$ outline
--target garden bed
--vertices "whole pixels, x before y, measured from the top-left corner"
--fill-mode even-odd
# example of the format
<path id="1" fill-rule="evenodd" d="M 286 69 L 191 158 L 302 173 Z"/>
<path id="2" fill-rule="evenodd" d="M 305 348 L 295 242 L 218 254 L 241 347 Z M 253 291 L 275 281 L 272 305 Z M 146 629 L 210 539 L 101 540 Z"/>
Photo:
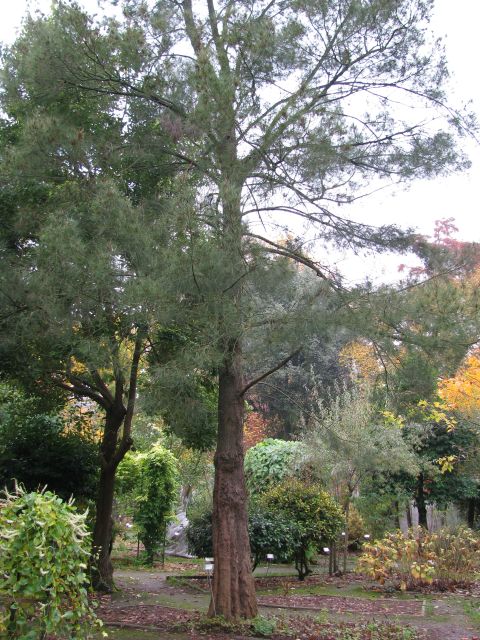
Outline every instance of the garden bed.
<path id="1" fill-rule="evenodd" d="M 337 613 L 358 613 L 370 615 L 380 614 L 385 615 L 397 615 L 420 616 L 424 614 L 423 600 L 415 600 L 379 599 L 354 598 L 343 596 L 336 596 L 320 595 L 316 596 L 304 595 L 289 595 L 287 596 L 258 596 L 258 602 L 260 606 L 294 609 L 301 609 L 318 611 L 325 610 Z"/>
<path id="2" fill-rule="evenodd" d="M 121 606 L 111 607 L 101 606 L 97 611 L 98 617 L 107 625 L 111 625 L 136 628 L 149 628 L 149 627 L 166 631 L 183 630 L 201 617 L 199 613 L 180 609 L 160 606 L 144 605 L 134 605 L 130 606 Z"/>
<path id="3" fill-rule="evenodd" d="M 120 628 L 150 631 L 180 632 L 187 633 L 190 638 L 204 638 L 213 637 L 218 640 L 235 637 L 235 639 L 257 637 L 263 635 L 249 623 L 230 624 L 217 619 L 208 619 L 195 612 L 189 612 L 161 606 L 131 606 L 100 609 L 99 614 L 105 625 Z M 370 640 L 375 637 L 383 640 L 402 640 L 406 637 L 404 631 L 407 627 L 389 623 L 336 623 L 320 622 L 310 617 L 300 616 L 290 616 L 277 618 L 277 628 L 268 636 L 273 640 L 292 640 L 292 636 L 301 640 L 335 640 L 348 637 L 354 640 Z M 425 638 L 424 634 L 411 630 L 408 639 Z"/>

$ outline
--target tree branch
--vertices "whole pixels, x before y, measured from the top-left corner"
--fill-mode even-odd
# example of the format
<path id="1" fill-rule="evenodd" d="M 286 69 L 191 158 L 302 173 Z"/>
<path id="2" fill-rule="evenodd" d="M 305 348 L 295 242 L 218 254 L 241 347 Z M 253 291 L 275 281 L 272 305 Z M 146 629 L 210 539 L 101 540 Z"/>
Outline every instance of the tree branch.
<path id="1" fill-rule="evenodd" d="M 246 384 L 240 393 L 240 396 L 242 396 L 251 388 L 269 376 L 283 367 L 301 351 L 302 347 L 303 346 L 299 346 L 295 351 L 290 354 L 275 366 L 270 369 L 266 372 L 254 379 L 253 379 Z"/>
<path id="2" fill-rule="evenodd" d="M 71 382 L 70 384 L 54 376 L 52 379 L 53 383 L 57 386 L 68 391 L 69 392 L 78 397 L 88 397 L 99 405 L 106 410 L 110 407 L 109 406 L 105 399 L 99 394 L 94 391 L 89 387 L 78 383 Z"/>
<path id="3" fill-rule="evenodd" d="M 111 392 L 99 373 L 96 369 L 92 372 L 92 376 L 95 382 L 99 389 L 101 395 L 105 398 L 108 403 L 113 404 L 114 402 L 114 398 Z"/>
<path id="4" fill-rule="evenodd" d="M 132 358 L 130 373 L 128 396 L 126 412 L 123 424 L 123 430 L 122 437 L 114 457 L 114 464 L 118 465 L 124 457 L 127 452 L 131 447 L 133 443 L 131 435 L 131 429 L 135 406 L 138 377 L 138 371 L 141 355 L 143 351 L 143 344 L 144 334 L 142 330 L 138 329 L 135 341 L 134 352 Z"/>

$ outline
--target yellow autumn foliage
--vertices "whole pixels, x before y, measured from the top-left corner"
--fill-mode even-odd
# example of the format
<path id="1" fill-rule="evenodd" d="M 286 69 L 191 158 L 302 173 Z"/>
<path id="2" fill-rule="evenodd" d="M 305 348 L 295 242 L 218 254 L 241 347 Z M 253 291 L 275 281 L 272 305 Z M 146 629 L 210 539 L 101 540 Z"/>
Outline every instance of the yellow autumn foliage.
<path id="1" fill-rule="evenodd" d="M 362 340 L 357 340 L 349 343 L 344 346 L 340 352 L 339 359 L 340 364 L 348 369 L 352 378 L 358 382 L 373 383 L 381 373 L 381 366 L 372 343 Z"/>

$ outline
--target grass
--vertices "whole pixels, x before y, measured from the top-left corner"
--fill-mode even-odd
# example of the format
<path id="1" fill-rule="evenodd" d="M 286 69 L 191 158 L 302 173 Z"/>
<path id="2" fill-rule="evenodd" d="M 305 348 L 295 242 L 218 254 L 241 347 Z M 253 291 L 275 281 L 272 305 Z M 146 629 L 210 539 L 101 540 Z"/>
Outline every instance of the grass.
<path id="1" fill-rule="evenodd" d="M 478 600 L 466 600 L 462 603 L 463 605 L 463 609 L 465 614 L 475 628 L 480 629 L 480 609 Z"/>
<path id="2" fill-rule="evenodd" d="M 345 596 L 356 597 L 374 600 L 375 599 L 385 597 L 381 592 L 367 590 L 358 584 L 348 584 L 339 588 L 334 585 L 318 585 L 292 586 L 289 590 L 289 595 L 312 595 Z M 284 595 L 284 587 L 280 586 L 273 589 L 257 589 L 258 595 Z M 300 581 L 298 584 L 301 585 Z"/>

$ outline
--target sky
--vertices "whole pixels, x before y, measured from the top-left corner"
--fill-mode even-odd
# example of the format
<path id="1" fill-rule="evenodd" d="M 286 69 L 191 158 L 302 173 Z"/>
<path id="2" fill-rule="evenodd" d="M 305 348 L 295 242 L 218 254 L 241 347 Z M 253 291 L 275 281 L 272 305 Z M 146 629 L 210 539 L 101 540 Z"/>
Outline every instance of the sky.
<path id="1" fill-rule="evenodd" d="M 480 142 L 464 139 L 464 148 L 472 163 L 470 170 L 454 175 L 414 183 L 406 190 L 384 191 L 352 206 L 351 215 L 356 219 L 376 225 L 394 223 L 404 227 L 414 227 L 421 233 L 428 235 L 433 232 L 435 220 L 453 217 L 459 230 L 458 239 L 480 242 L 480 207 L 479 202 L 480 180 Z M 444 38 L 451 77 L 450 88 L 450 98 L 456 107 L 471 101 L 470 109 L 476 113 L 480 123 L 480 75 L 477 70 L 480 57 L 480 41 L 477 28 L 480 23 L 480 3 L 476 0 L 436 0 L 431 27 L 437 36 Z M 397 256 L 373 260 L 367 264 L 363 258 L 356 260 L 349 255 L 339 255 L 335 259 L 339 268 L 344 270 L 349 280 L 353 282 L 364 277 L 366 269 L 373 276 L 372 280 L 392 279 L 398 262 L 406 262 Z M 15 34 L 28 7 L 48 10 L 51 0 L 0 0 L 1 19 L 0 26 L 0 41 L 10 43 L 15 38 Z M 81 4 L 91 11 L 97 11 L 97 0 L 82 0 Z"/>

